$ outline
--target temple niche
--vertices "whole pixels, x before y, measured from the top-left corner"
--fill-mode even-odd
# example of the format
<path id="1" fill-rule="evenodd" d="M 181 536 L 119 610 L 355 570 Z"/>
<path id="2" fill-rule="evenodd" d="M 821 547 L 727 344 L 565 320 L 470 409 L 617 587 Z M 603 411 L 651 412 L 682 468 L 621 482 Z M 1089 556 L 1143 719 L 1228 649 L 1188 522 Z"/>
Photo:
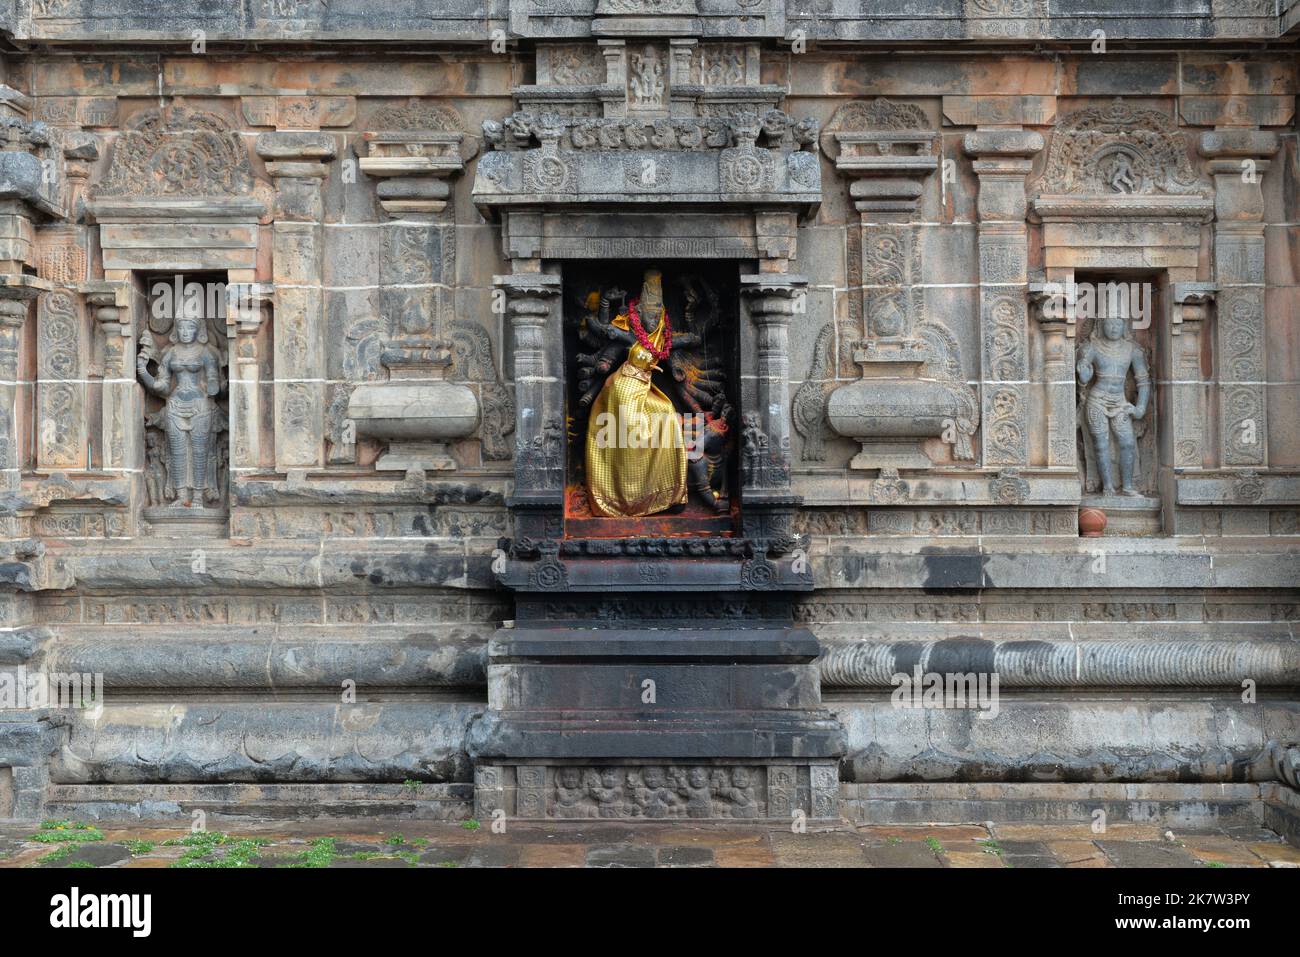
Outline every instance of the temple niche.
<path id="1" fill-rule="evenodd" d="M 224 520 L 227 499 L 229 470 L 228 431 L 228 353 L 217 346 L 225 339 L 225 284 L 219 277 L 192 275 L 167 276 L 145 285 L 149 295 L 147 328 L 140 333 L 135 372 L 145 391 L 144 485 L 146 500 L 144 519 L 154 524 L 197 519 Z"/>

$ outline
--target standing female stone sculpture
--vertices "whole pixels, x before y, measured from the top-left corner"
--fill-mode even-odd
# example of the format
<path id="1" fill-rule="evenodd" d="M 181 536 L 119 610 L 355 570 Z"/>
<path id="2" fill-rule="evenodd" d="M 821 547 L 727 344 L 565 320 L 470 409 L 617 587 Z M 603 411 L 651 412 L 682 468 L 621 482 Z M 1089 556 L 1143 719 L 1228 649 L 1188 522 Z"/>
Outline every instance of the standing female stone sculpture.
<path id="1" fill-rule="evenodd" d="M 147 368 L 149 357 L 144 349 L 137 357 L 137 373 L 144 387 L 165 401 L 159 424 L 166 437 L 167 477 L 162 496 L 169 502 L 179 500 L 182 505 L 190 507 L 197 492 L 201 506 L 209 494 L 207 465 L 216 408 L 215 397 L 219 394 L 221 382 L 217 360 L 206 346 L 207 339 L 204 321 L 190 310 L 175 320 L 168 345 L 159 358 L 157 376 L 151 375 Z"/>
<path id="2" fill-rule="evenodd" d="M 1150 377 L 1142 347 L 1124 336 L 1125 322 L 1124 318 L 1111 316 L 1100 320 L 1102 337 L 1094 333 L 1083 347 L 1077 366 L 1079 380 L 1088 390 L 1083 403 L 1085 425 L 1091 442 L 1096 470 L 1104 495 L 1116 495 L 1111 438 L 1118 449 L 1120 494 L 1140 497 L 1135 478 L 1137 445 L 1133 422 L 1145 416 L 1150 395 Z M 1134 373 L 1137 389 L 1136 404 L 1130 403 L 1126 396 L 1126 383 L 1130 368 Z"/>

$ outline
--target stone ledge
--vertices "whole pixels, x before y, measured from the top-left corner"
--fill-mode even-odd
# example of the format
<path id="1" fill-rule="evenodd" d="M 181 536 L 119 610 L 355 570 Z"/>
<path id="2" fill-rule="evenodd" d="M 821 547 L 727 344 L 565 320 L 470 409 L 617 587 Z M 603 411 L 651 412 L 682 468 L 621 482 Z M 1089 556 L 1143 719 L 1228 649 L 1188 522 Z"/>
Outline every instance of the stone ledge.
<path id="1" fill-rule="evenodd" d="M 45 645 L 29 669 L 63 673 L 101 674 L 109 696 L 124 689 L 210 690 L 235 689 L 262 691 L 319 689 L 338 693 L 344 680 L 353 680 L 358 688 L 371 692 L 381 689 L 433 690 L 471 689 L 480 693 L 486 685 L 486 643 L 492 627 L 483 627 L 477 634 L 463 625 L 401 626 L 401 632 L 386 638 L 357 633 L 359 626 L 330 628 L 336 636 L 316 635 L 314 629 L 300 629 L 291 634 L 259 634 L 257 629 L 205 626 L 202 635 L 142 633 L 136 624 L 124 638 L 101 626 L 64 626 L 58 639 Z"/>
<path id="2" fill-rule="evenodd" d="M 813 536 L 808 556 L 813 578 L 791 572 L 788 556 L 772 562 L 775 581 L 801 590 L 942 588 L 968 590 L 1041 588 L 1085 590 L 1115 588 L 1242 588 L 1295 590 L 1300 580 L 1300 556 L 1293 537 L 1215 538 L 1212 546 L 1199 538 L 1042 538 L 981 536 L 938 546 L 924 537 Z M 377 594 L 432 588 L 496 591 L 498 580 L 490 568 L 496 540 L 485 535 L 477 539 L 454 538 L 280 540 L 255 544 L 216 539 L 187 541 L 181 548 L 155 539 L 128 543 L 50 543 L 43 564 L 60 572 L 47 583 L 35 580 L 27 586 L 35 590 L 59 589 L 144 591 L 159 588 L 189 592 L 235 590 L 269 595 L 281 590 Z M 565 561 L 572 594 L 609 588 L 608 562 L 586 558 Z M 705 588 L 735 590 L 744 586 L 745 570 L 737 562 L 715 561 Z M 528 569 L 541 563 L 511 561 L 513 580 L 527 581 Z M 659 592 L 675 583 L 671 577 L 635 589 Z M 193 571 L 194 549 L 202 551 L 203 572 Z M 700 560 L 662 559 L 672 577 L 674 563 Z"/>
<path id="3" fill-rule="evenodd" d="M 473 787 L 470 783 L 441 784 L 421 782 L 417 789 L 400 784 L 225 784 L 51 785 L 47 791 L 45 812 L 48 816 L 107 821 L 190 819 L 197 809 L 207 813 L 209 827 L 219 827 L 224 820 L 346 818 L 389 817 L 414 820 L 464 820 L 472 817 Z"/>
<path id="4" fill-rule="evenodd" d="M 98 717 L 82 710 L 56 712 L 65 725 L 65 739 L 50 760 L 50 780 L 58 784 L 241 783 L 276 779 L 298 783 L 379 783 L 416 779 L 450 782 L 469 779 L 471 765 L 463 747 L 467 727 L 483 708 L 478 702 L 413 700 L 366 702 L 364 688 L 357 688 L 357 704 L 340 704 L 338 698 L 213 701 L 114 701 L 109 695 Z"/>
<path id="5" fill-rule="evenodd" d="M 333 3 L 328 7 L 300 6 L 281 18 L 262 8 L 241 14 L 238 2 L 209 3 L 200 11 L 166 9 L 158 0 L 136 0 L 127 13 L 102 13 L 94 17 L 36 16 L 23 6 L 23 14 L 3 17 L 0 29 L 27 42 L 191 43 L 191 30 L 204 29 L 215 43 L 341 43 L 366 40 L 381 43 L 442 42 L 485 43 L 494 29 L 509 30 L 510 37 L 557 40 L 612 36 L 675 35 L 734 40 L 738 29 L 735 12 L 718 12 L 692 4 L 671 6 L 672 13 L 644 12 L 639 16 L 597 15 L 595 1 L 560 9 L 521 0 L 441 0 L 434 12 L 413 6 L 377 7 L 360 0 Z M 1057 8 L 1029 18 L 1010 5 L 1004 15 L 961 16 L 962 5 L 936 0 L 906 4 L 836 0 L 812 15 L 788 0 L 768 0 L 739 8 L 747 20 L 744 39 L 789 39 L 789 30 L 799 28 L 817 41 L 993 41 L 1006 44 L 1060 40 L 1091 41 L 1093 29 L 1104 28 L 1110 40 L 1146 40 L 1275 39 L 1295 22 L 1294 15 L 1279 18 L 1278 14 L 1231 16 L 1232 9 L 1216 15 L 1217 2 L 1179 3 L 1175 14 L 1167 5 L 1142 4 L 1116 12 L 1081 14 Z"/>
<path id="6" fill-rule="evenodd" d="M 824 703 L 844 725 L 847 751 L 841 765 L 841 778 L 859 783 L 886 782 L 1169 783 L 1184 781 L 1233 783 L 1277 780 L 1272 742 L 1300 740 L 1300 707 L 1284 693 L 1261 693 L 1257 703 L 1243 703 L 1241 687 L 1219 691 L 1167 689 L 1156 692 L 1075 688 L 1072 693 L 1020 690 L 984 696 L 983 707 L 897 707 L 891 691 L 857 691 L 825 696 Z"/>
<path id="7" fill-rule="evenodd" d="M 1098 819 L 1095 812 L 1103 811 L 1105 824 L 1155 824 L 1173 829 L 1269 824 L 1265 793 L 1269 785 L 1245 784 L 869 784 L 842 784 L 841 815 L 858 824 L 949 823 L 1001 823 L 1054 824 L 1074 822 L 1091 827 Z"/>

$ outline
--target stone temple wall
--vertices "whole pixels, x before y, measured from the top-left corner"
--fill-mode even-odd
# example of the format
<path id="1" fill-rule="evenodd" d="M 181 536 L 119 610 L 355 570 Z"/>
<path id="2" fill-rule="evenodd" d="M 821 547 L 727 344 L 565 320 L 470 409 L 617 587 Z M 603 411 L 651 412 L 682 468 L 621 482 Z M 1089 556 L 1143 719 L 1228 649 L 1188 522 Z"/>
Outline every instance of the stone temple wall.
<path id="1" fill-rule="evenodd" d="M 725 260 L 743 287 L 740 401 L 768 458 L 740 462 L 776 527 L 760 565 L 802 576 L 793 619 L 819 638 L 821 699 L 843 726 L 842 781 L 1290 781 L 1300 734 L 1300 160 L 1295 12 L 1248 0 L 1133 4 L 1122 17 L 1055 0 L 916 0 L 907 3 L 708 0 L 445 3 L 262 2 L 175 13 L 166 4 L 47 1 L 0 7 L 0 669 L 15 680 L 0 684 L 0 819 L 71 808 L 167 812 L 218 800 L 397 801 L 402 781 L 419 781 L 434 813 L 465 814 L 475 775 L 473 729 L 489 705 L 488 639 L 516 614 L 505 568 L 536 539 L 562 587 L 568 551 L 536 502 L 564 476 L 558 328 L 566 262 Z M 1061 314 L 1062 288 L 1123 283 L 1127 348 L 1148 368 L 1149 406 L 1135 421 L 1133 495 L 1110 494 L 1098 468 L 1080 362 L 1106 347 L 1100 318 Z M 894 707 L 895 675 L 920 672 L 998 675 L 998 710 Z M 95 684 L 67 708 L 3 697 L 42 673 Z M 636 620 L 653 618 L 676 599 L 669 587 L 637 591 Z M 186 282 L 236 291 L 232 303 L 186 305 Z M 1090 509 L 1107 518 L 1101 537 L 1079 536 Z M 640 562 L 641 584 L 655 584 L 659 564 Z M 1130 402 L 1144 376 L 1124 365 Z"/>

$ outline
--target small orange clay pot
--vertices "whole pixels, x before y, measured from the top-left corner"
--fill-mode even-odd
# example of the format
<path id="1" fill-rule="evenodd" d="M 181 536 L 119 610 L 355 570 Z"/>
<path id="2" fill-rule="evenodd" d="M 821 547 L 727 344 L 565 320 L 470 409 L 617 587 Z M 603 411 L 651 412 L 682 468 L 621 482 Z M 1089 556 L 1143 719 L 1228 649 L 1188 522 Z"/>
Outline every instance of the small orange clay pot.
<path id="1" fill-rule="evenodd" d="M 1101 537 L 1107 522 L 1106 514 L 1100 509 L 1093 507 L 1080 508 L 1078 519 L 1078 526 L 1081 537 Z"/>

